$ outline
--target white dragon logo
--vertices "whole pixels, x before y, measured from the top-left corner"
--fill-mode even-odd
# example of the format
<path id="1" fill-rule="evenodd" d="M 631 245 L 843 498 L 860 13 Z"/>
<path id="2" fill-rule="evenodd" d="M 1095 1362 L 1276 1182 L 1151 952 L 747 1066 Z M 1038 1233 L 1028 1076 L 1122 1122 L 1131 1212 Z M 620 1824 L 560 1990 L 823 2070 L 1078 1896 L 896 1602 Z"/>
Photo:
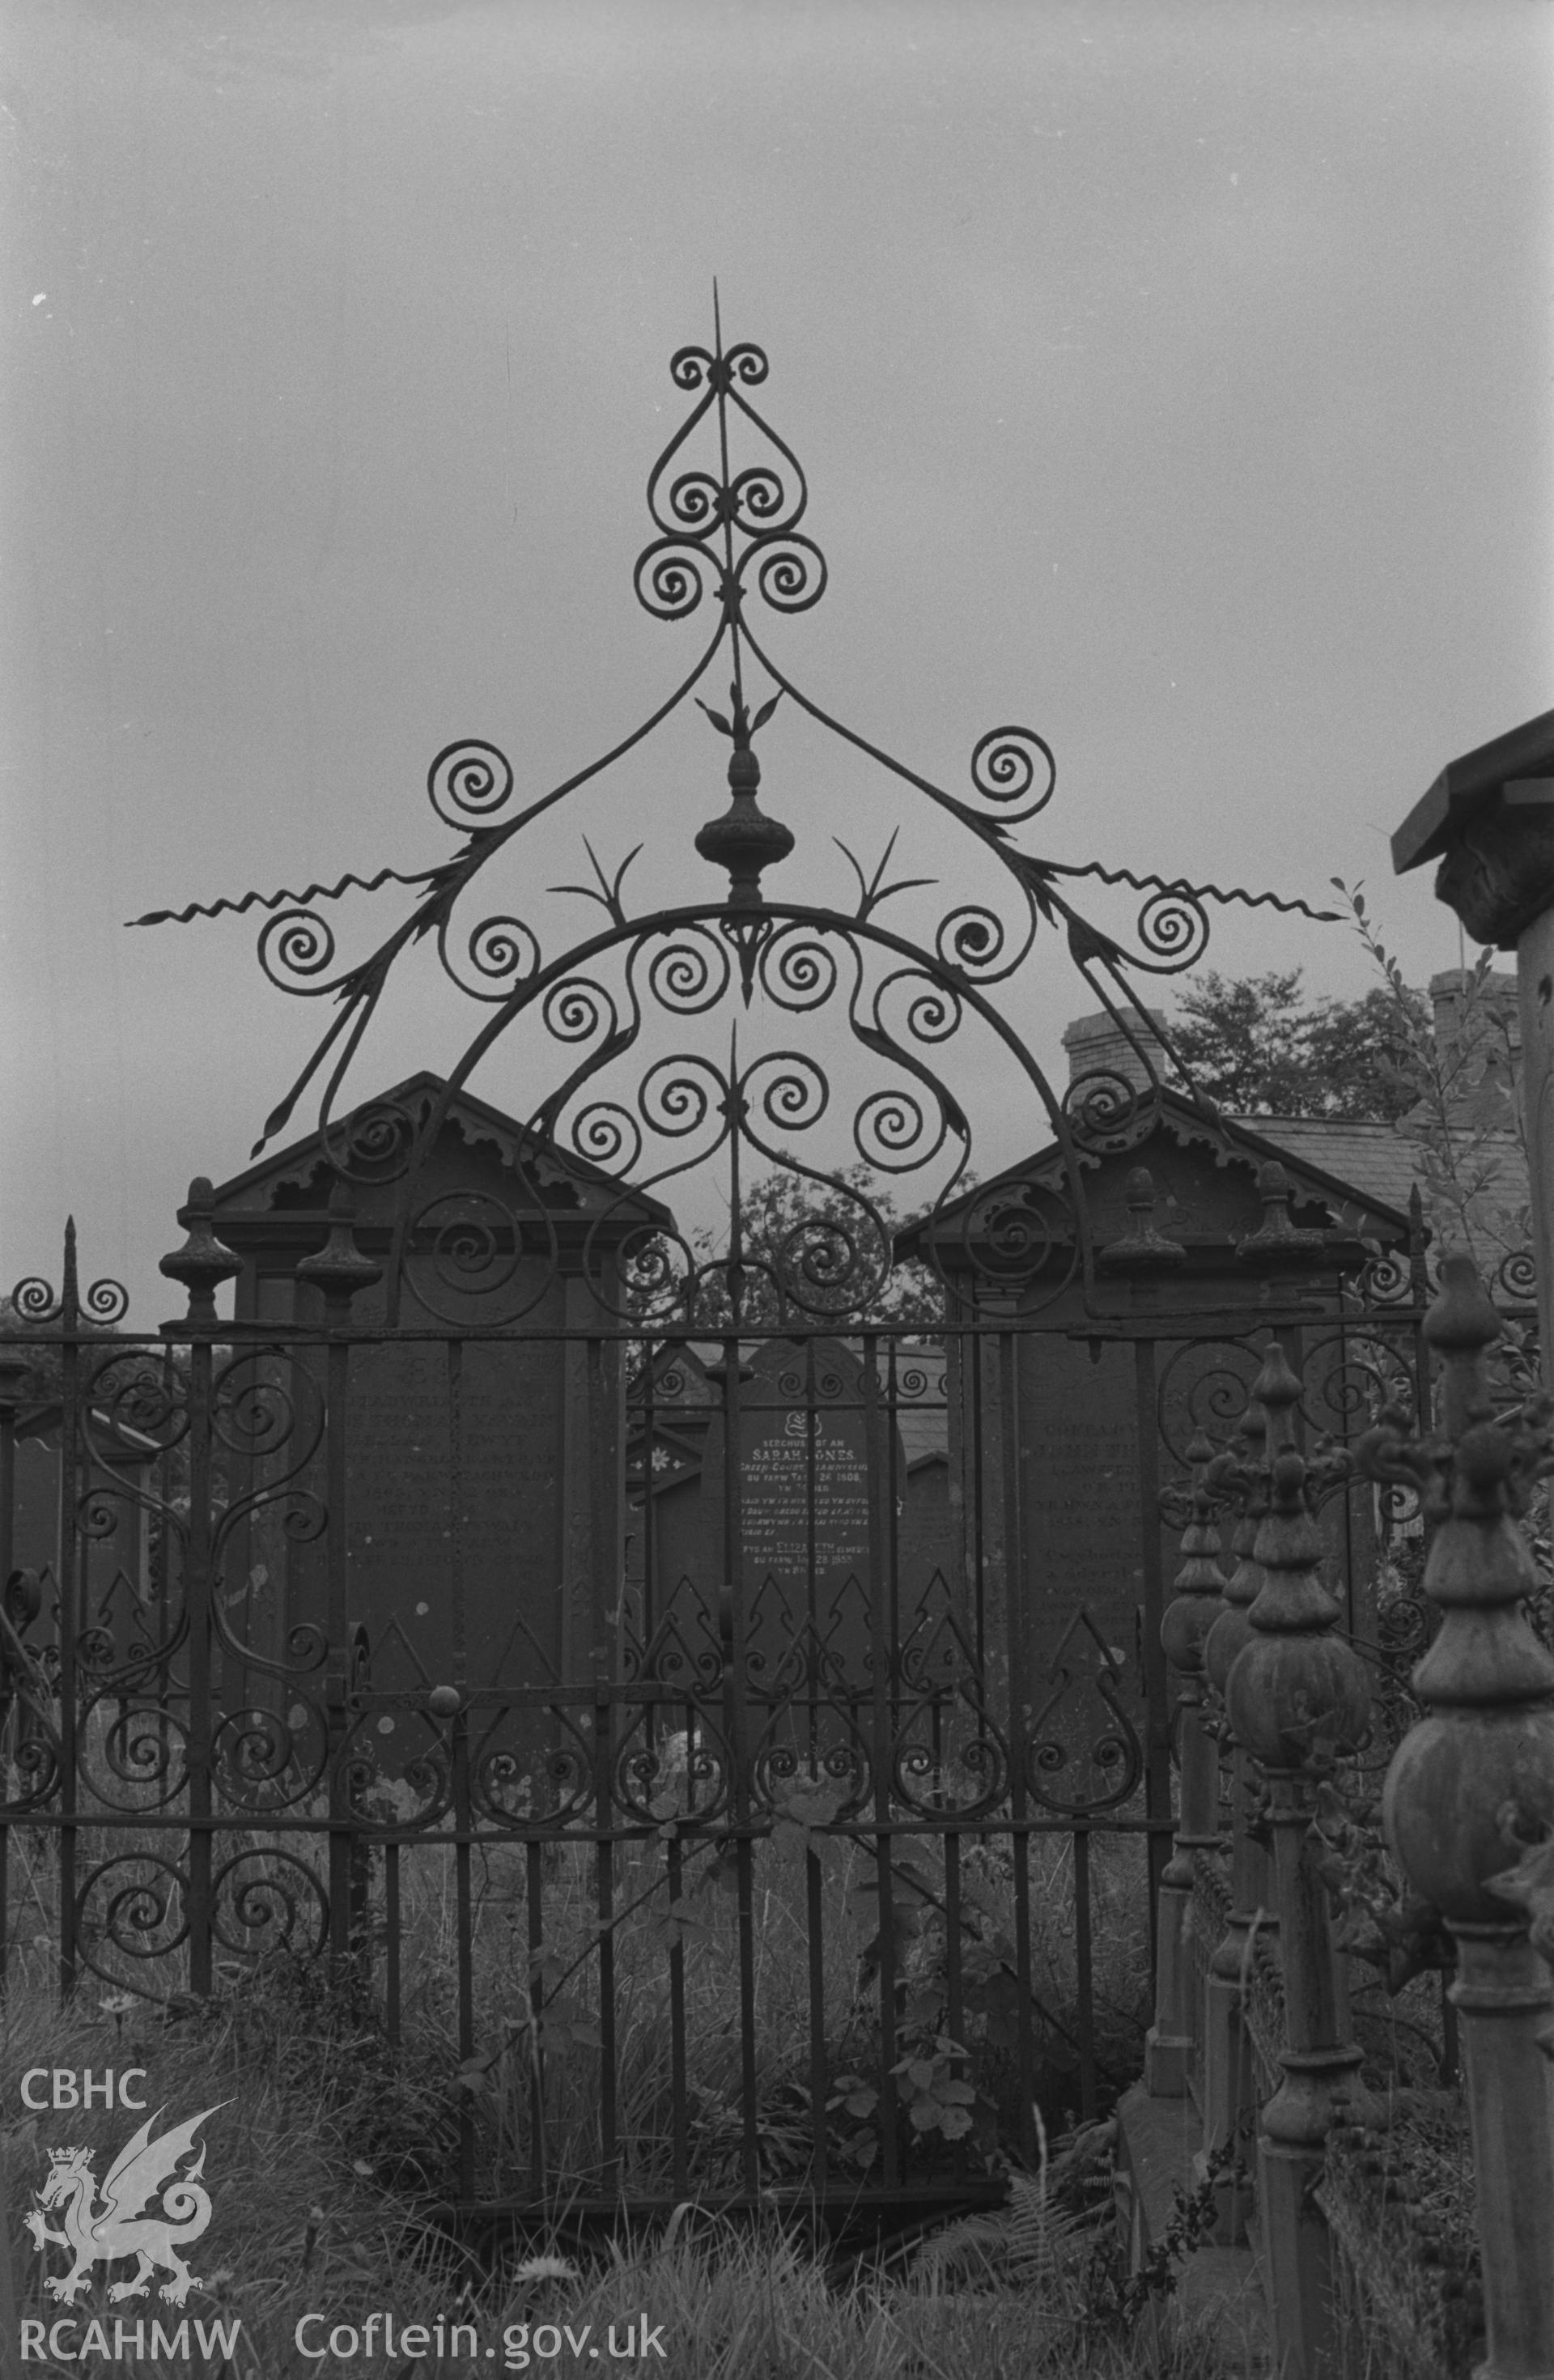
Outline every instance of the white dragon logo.
<path id="1" fill-rule="evenodd" d="M 190 2289 L 204 2286 L 188 2268 L 178 2251 L 202 2235 L 212 2219 L 212 2201 L 200 2183 L 204 2167 L 205 2144 L 186 2174 L 176 2177 L 177 2164 L 194 2149 L 197 2129 L 217 2109 L 212 2107 L 152 2142 L 150 2135 L 163 2110 L 157 2109 L 126 2143 L 103 2180 L 101 2205 L 91 2149 L 73 2147 L 50 2151 L 51 2170 L 24 2221 L 40 2253 L 50 2241 L 69 2250 L 75 2262 L 63 2277 L 46 2277 L 45 2288 L 55 2299 L 68 2304 L 91 2283 L 92 2265 L 134 2256 L 140 2261 L 134 2277 L 110 2286 L 107 2294 L 113 2301 L 148 2294 L 152 2269 L 160 2265 L 173 2277 L 159 2291 L 163 2300 L 182 2307 Z M 63 2204 L 63 2229 L 48 2227 L 42 2211 Z M 161 2192 L 160 2212 L 145 2212 Z"/>

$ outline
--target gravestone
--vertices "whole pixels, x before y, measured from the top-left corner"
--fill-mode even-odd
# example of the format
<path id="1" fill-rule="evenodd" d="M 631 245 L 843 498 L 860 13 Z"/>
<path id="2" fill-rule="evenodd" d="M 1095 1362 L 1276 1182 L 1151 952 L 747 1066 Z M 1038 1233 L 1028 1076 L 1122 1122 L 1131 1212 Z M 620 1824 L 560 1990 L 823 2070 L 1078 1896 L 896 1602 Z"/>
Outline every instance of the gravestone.
<path id="1" fill-rule="evenodd" d="M 967 1588 L 985 1611 L 990 1661 L 1003 1662 L 1013 1624 L 1037 1704 L 1049 1687 L 1052 1657 L 1077 1618 L 1090 1623 L 1077 1652 L 1092 1674 L 1105 1646 L 1121 1658 L 1121 1682 L 1142 1715 L 1147 1667 L 1159 1662 L 1158 1622 L 1180 1562 L 1179 1529 L 1161 1525 L 1141 1483 L 1139 1342 L 1145 1342 L 1149 1420 L 1159 1481 L 1181 1480 L 1196 1420 L 1225 1443 L 1259 1361 L 1258 1309 L 1267 1291 L 1270 1316 L 1294 1301 L 1309 1314 L 1303 1339 L 1312 1428 L 1344 1425 L 1340 1390 L 1354 1362 L 1342 1337 L 1344 1288 L 1376 1248 L 1407 1247 L 1409 1219 L 1394 1185 L 1407 1157 L 1387 1127 L 1333 1124 L 1330 1152 L 1307 1119 L 1279 1147 L 1277 1119 L 1255 1129 L 1205 1112 L 1170 1090 L 1154 1090 L 1087 1151 L 1082 1173 L 1097 1271 L 1089 1305 L 1077 1275 L 1061 1149 L 1050 1145 L 902 1237 L 897 1256 L 937 1257 L 953 1289 L 948 1318 L 952 1470 L 965 1523 Z M 1334 1584 L 1354 1593 L 1348 1619 L 1364 1632 L 1362 1597 L 1376 1546 L 1369 1488 L 1323 1512 Z M 1004 1480 L 1004 1388 L 997 1337 L 956 1336 L 956 1318 L 1008 1328 L 1019 1471 L 1012 1500 Z M 1284 1168 L 1289 1211 L 1278 1201 L 1273 1269 L 1260 1269 L 1254 1240 L 1270 1220 L 1259 1172 L 1275 1160 Z M 1027 1278 L 1004 1252 L 1027 1245 L 1038 1252 Z M 1244 1344 L 1194 1346 L 1218 1330 L 1240 1335 Z M 1363 1172 L 1361 1182 L 1339 1172 L 1340 1159 Z"/>
<path id="2" fill-rule="evenodd" d="M 286 1528 L 285 1480 L 325 1505 L 329 1433 L 343 1429 L 347 1623 L 365 1632 L 373 1687 L 411 1690 L 439 1682 L 486 1694 L 589 1675 L 603 1610 L 618 1597 L 624 1507 L 620 1413 L 619 1317 L 610 1305 L 614 1252 L 631 1231 L 669 1221 L 667 1213 L 467 1092 L 456 1097 L 415 1187 L 419 1216 L 393 1321 L 386 1277 L 351 1300 L 351 1330 L 374 1334 L 351 1346 L 344 1410 L 326 1417 L 324 1349 L 285 1345 L 286 1334 L 322 1320 L 320 1293 L 297 1269 L 327 1240 L 333 1172 L 316 1134 L 223 1185 L 214 1195 L 213 1229 L 244 1263 L 234 1291 L 237 1320 L 275 1326 L 279 1348 L 237 1349 L 229 1386 L 235 1408 L 248 1387 L 260 1420 L 246 1484 L 273 1492 L 236 1536 L 228 1563 L 226 1620 L 233 1644 L 274 1662 L 303 1630 L 327 1623 L 329 1548 L 340 1513 L 314 1539 Z M 353 1245 L 386 1275 L 398 1210 L 400 1182 L 354 1182 Z M 443 1087 L 422 1074 L 370 1104 L 419 1128 Z M 471 1332 L 494 1327 L 516 1335 L 481 1339 Z M 278 1416 L 267 1440 L 261 1417 Z"/>
<path id="3" fill-rule="evenodd" d="M 438 1677 L 460 1684 L 534 1683 L 536 1658 L 559 1675 L 569 1665 L 557 1632 L 565 1572 L 565 1348 L 553 1340 L 465 1345 L 455 1374 L 443 1347 L 381 1345 L 356 1354 L 346 1409 L 348 1550 L 352 1609 L 382 1646 L 389 1619 L 425 1663 L 432 1642 L 443 1657 Z M 387 1675 L 381 1655 L 374 1674 Z"/>
<path id="4" fill-rule="evenodd" d="M 1041 1344 L 1038 1360 L 1022 1367 L 1026 1428 L 1022 1432 L 1027 1573 L 1032 1592 L 1032 1643 L 1038 1670 L 1044 1672 L 1074 1616 L 1084 1610 L 1122 1663 L 1136 1674 L 1136 1616 L 1143 1596 L 1142 1538 L 1132 1350 L 1111 1346 L 1093 1363 L 1085 1348 L 1062 1340 Z"/>
<path id="5" fill-rule="evenodd" d="M 774 1681 L 796 1638 L 807 1629 L 855 1691 L 868 1691 L 874 1596 L 879 1593 L 887 1647 L 926 1633 L 939 1615 L 952 1562 L 942 1354 L 899 1362 L 893 1392 L 882 1363 L 876 1419 L 870 1423 L 862 1360 L 844 1341 L 747 1341 L 741 1348 L 738 1504 L 747 1655 L 755 1680 Z M 709 1343 L 668 1351 L 654 1368 L 651 1390 L 636 1414 L 630 1580 L 643 1645 L 666 1626 L 675 1657 L 699 1660 L 717 1647 L 717 1591 L 726 1577 L 724 1386 L 721 1350 Z M 870 1428 L 880 1476 L 874 1546 L 870 1520 Z"/>

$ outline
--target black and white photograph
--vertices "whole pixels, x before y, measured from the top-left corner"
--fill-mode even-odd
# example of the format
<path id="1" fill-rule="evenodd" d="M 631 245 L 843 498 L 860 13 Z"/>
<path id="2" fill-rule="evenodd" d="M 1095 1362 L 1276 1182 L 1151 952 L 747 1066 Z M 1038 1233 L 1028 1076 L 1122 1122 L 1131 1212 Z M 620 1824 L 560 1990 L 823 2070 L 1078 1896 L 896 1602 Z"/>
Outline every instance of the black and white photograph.
<path id="1" fill-rule="evenodd" d="M 605 2371 L 713 2380 L 1554 2380 L 1554 8 L 1548 0 L 0 0 L 0 2380 L 117 2365 L 153 2380 Z"/>

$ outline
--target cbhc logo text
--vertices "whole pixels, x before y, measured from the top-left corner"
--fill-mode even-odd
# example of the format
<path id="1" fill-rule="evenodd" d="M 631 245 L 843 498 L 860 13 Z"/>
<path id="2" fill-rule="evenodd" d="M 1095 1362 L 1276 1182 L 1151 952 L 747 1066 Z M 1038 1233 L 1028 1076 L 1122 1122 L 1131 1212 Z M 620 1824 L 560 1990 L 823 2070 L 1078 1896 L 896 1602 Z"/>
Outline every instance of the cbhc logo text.
<path id="1" fill-rule="evenodd" d="M 94 2105 L 110 2107 L 116 2104 L 126 2108 L 143 2110 L 148 2104 L 144 2098 L 131 2095 L 130 2086 L 146 2080 L 146 2069 L 126 2069 L 116 2077 L 113 2069 L 103 2070 L 100 2077 L 91 2069 L 81 2070 L 36 2068 L 23 2074 L 19 2092 L 24 2105 L 32 2110 L 89 2108 Z M 44 2095 L 33 2095 L 33 2085 L 38 2085 Z"/>

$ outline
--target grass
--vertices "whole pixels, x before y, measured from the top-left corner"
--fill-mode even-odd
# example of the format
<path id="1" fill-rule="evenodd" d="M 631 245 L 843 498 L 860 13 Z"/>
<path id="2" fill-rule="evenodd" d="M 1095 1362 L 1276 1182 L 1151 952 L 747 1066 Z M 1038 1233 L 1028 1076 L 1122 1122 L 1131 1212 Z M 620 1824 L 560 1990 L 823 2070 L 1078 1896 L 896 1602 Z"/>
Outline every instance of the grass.
<path id="1" fill-rule="evenodd" d="M 145 2097 L 176 2121 L 206 2107 L 212 2221 L 193 2255 L 207 2289 L 190 2298 L 188 2314 L 242 2322 L 231 2380 L 347 2368 L 344 2361 L 305 2365 L 294 2340 L 298 2316 L 314 2310 L 362 2335 L 369 2314 L 393 2312 L 398 2332 L 416 2323 L 472 2325 L 481 2368 L 550 2370 L 548 2324 L 618 2340 L 645 2319 L 662 2342 L 663 2357 L 607 2359 L 605 2369 L 662 2371 L 685 2380 L 1125 2380 L 1143 2370 L 1113 2287 L 1101 2285 L 1109 2226 L 1065 2202 L 1061 2172 L 1024 2181 L 1008 2219 L 961 2227 L 894 2277 L 861 2269 L 842 2284 L 791 2236 L 744 2231 L 685 2207 L 657 2240 L 619 2243 L 587 2257 L 534 2252 L 487 2270 L 417 2218 L 402 2192 L 383 2187 L 358 2149 L 383 2121 L 382 2096 L 394 2075 L 350 1992 L 302 1991 L 282 1969 L 171 2024 L 148 2012 L 80 2004 L 61 2014 L 38 1995 L 12 1992 L 0 2038 L 0 2105 L 15 2110 L 27 2070 L 146 2067 Z M 100 2176 L 138 2118 L 93 2107 L 90 2113 L 42 2113 L 0 2133 L 9 2176 L 12 2252 L 22 2319 L 54 2321 L 62 2311 L 42 2294 L 43 2270 L 61 2271 L 61 2251 L 36 2253 L 18 2222 L 55 2146 L 90 2145 Z M 99 2280 L 79 2317 L 176 2319 L 158 2300 L 109 2310 Z M 1214 2380 L 1212 2344 L 1200 2336 L 1181 2343 L 1172 2370 Z M 352 2373 L 409 2374 L 415 2358 L 383 2353 L 350 2359 Z M 190 2365 L 147 2357 L 141 2371 L 188 2374 Z M 401 2073 L 404 2112 L 413 2109 L 417 2078 Z M 64 2374 L 46 2355 L 28 2368 Z M 468 2353 L 427 2369 L 464 2368 Z"/>
<path id="2" fill-rule="evenodd" d="M 739 1943 L 733 1855 L 688 1832 L 674 1846 L 652 1832 L 600 1850 L 588 1838 L 546 1840 L 532 1862 L 522 1841 L 486 1840 L 472 1849 L 466 1988 L 471 2024 L 459 2076 L 459 1909 L 453 1843 L 436 1828 L 401 1849 L 399 2030 L 412 2058 L 455 2097 L 474 2143 L 462 2159 L 465 2184 L 486 2195 L 523 2192 L 540 2170 L 550 2192 L 596 2189 L 607 2180 L 601 2137 L 601 1883 L 607 1862 L 620 2181 L 635 2194 L 740 2186 Z M 824 2037 L 827 2095 L 844 2074 L 863 2075 L 877 2094 L 893 2089 L 881 2065 L 879 1988 L 868 1957 L 882 1920 L 873 1843 L 786 1820 L 753 1846 L 754 1933 L 750 1982 L 762 2181 L 803 2182 L 814 2154 L 812 2034 Z M 957 2027 L 966 2056 L 953 2066 L 977 2092 L 977 2155 L 1018 2144 L 1026 2103 L 1014 2046 L 1014 1864 L 1007 1838 L 964 1838 L 960 1851 L 962 2005 Z M 165 1864 L 184 1848 L 176 1827 L 93 1828 L 89 1806 L 78 1837 L 78 1879 L 106 1859 L 113 1871 L 88 1892 L 82 1912 L 83 1985 L 173 1999 L 188 1991 L 184 1950 L 132 1955 L 176 1939 L 182 1914 Z M 1087 1844 L 1092 1924 L 1091 2028 L 1103 2092 L 1132 2078 L 1149 2011 L 1143 1838 L 1097 1832 Z M 1079 2010 L 1073 1837 L 1037 1835 L 1029 1845 L 1029 1927 L 1037 2099 L 1051 2130 L 1077 2118 Z M 945 2029 L 950 1960 L 943 1840 L 895 1839 L 892 1910 L 901 2033 L 896 2052 L 925 2051 Z M 266 1946 L 265 1924 L 293 1893 L 300 1944 L 310 1948 L 318 1916 L 290 1862 L 322 1871 L 322 1840 L 234 1828 L 217 1837 L 217 1864 L 243 1854 L 244 1905 L 230 1889 L 218 1912 L 217 1967 L 235 1979 Z M 10 1828 L 13 1958 L 45 1977 L 58 1929 L 57 1834 L 22 1821 Z M 381 1994 L 386 1971 L 384 1852 L 368 1852 L 369 1954 Z M 872 2132 L 832 2110 L 832 2150 L 861 2180 L 869 2175 Z M 903 2132 L 910 2169 L 921 2174 L 949 2143 L 932 2126 Z M 810 1965 L 809 1853 L 814 1855 L 823 1950 L 817 1984 Z M 683 2067 L 672 2057 L 674 1949 L 683 1987 Z M 542 2051 L 542 2140 L 534 2138 L 536 2049 Z M 688 2136 L 689 2156 L 675 2169 L 676 2116 Z M 127 1781 L 115 1798 L 131 1807 L 143 1790 Z M 98 1709 L 88 1734 L 102 1736 L 107 1714 Z M 444 2168 L 455 2155 L 437 2131 Z"/>
<path id="3" fill-rule="evenodd" d="M 362 1973 L 334 1973 L 316 1959 L 227 1960 L 212 2003 L 168 2011 L 87 1979 L 68 2014 L 50 2010 L 57 1883 L 46 1829 L 12 1828 L 18 1952 L 0 2059 L 0 2109 L 14 2110 L 26 2068 L 148 2067 L 148 2097 L 176 2122 L 206 2107 L 214 2216 L 194 2265 L 212 2288 L 189 2308 L 243 2322 L 232 2380 L 348 2367 L 300 2360 L 292 2326 L 310 2308 L 350 2328 L 391 2309 L 397 2323 L 473 2326 L 492 2369 L 567 2368 L 504 2338 L 564 2324 L 599 2339 L 645 2319 L 667 2347 L 639 2367 L 737 2380 L 805 2380 L 828 2374 L 1124 2380 L 1156 2368 L 1208 2380 L 1232 2368 L 1204 2329 L 1176 2338 L 1162 2367 L 1147 2357 L 1108 2223 L 1080 2218 L 1053 2178 L 1017 2169 L 1017 2072 L 1008 2039 L 1008 1995 L 966 1993 L 962 2062 L 993 2118 L 972 2143 L 919 2138 L 916 2171 L 960 2159 L 1012 2171 L 1010 2209 L 953 2227 L 905 2267 L 837 2275 L 794 2237 L 734 2228 L 693 2206 L 740 2181 L 736 1912 L 725 1861 L 682 1840 L 685 1888 L 677 1918 L 668 1908 L 669 1845 L 655 1835 L 615 1843 L 608 1853 L 613 1908 L 622 2173 L 627 2189 L 686 2201 L 667 2232 L 580 2253 L 552 2236 L 499 2263 L 473 2264 L 428 2217 L 437 2199 L 523 2192 L 532 2155 L 533 1986 L 542 1993 L 546 2180 L 555 2195 L 599 2186 L 599 1852 L 589 1840 L 548 1841 L 538 1854 L 540 1961 L 529 1965 L 531 1865 L 521 1842 L 478 1845 L 472 1860 L 468 1985 L 477 2054 L 461 2068 L 456 2045 L 458 1913 L 453 1845 L 434 1833 L 403 1851 L 400 2039 L 391 2045 L 382 2022 L 381 1939 Z M 821 1997 L 829 2084 L 878 2060 L 879 1997 L 868 1956 L 880 1916 L 872 1843 L 787 1825 L 756 1847 L 754 1986 L 762 2182 L 803 2182 L 811 2155 L 807 1857 L 818 1860 L 826 1951 Z M 1142 1839 L 1097 1833 L 1088 1842 L 1093 2013 L 1103 2078 L 1136 2071 L 1148 1980 Z M 1077 1997 L 1073 1837 L 1033 1838 L 1030 1863 L 1032 1987 L 1054 2022 L 1037 2025 L 1041 2110 L 1055 2131 L 1074 2113 Z M 133 2120 L 98 2110 L 13 2123 L 6 2132 L 24 2317 L 42 2318 L 43 2262 L 17 2227 L 50 2147 L 80 2141 L 103 2172 Z M 892 1854 L 902 1885 L 897 1961 L 903 2006 L 943 2010 L 943 1846 L 917 1837 Z M 1007 1841 L 989 1834 L 960 1854 L 965 1973 L 1014 1930 L 1014 1862 Z M 1380 2064 L 1428 2070 L 1432 1983 L 1366 2021 Z M 669 1949 L 683 1947 L 688 2171 L 674 2177 Z M 1345 2380 L 1394 2380 L 1371 2291 L 1350 2310 Z M 85 1837 L 82 1850 L 143 1861 L 166 1840 L 152 1828 Z M 188 1985 L 179 1956 L 104 1964 L 176 1993 Z M 351 2358 L 349 2370 L 407 2376 L 412 2362 L 378 2352 Z M 368 1906 L 382 1929 L 382 1852 L 373 1852 Z M 257 1832 L 241 1840 L 261 1871 L 266 1840 Z"/>

